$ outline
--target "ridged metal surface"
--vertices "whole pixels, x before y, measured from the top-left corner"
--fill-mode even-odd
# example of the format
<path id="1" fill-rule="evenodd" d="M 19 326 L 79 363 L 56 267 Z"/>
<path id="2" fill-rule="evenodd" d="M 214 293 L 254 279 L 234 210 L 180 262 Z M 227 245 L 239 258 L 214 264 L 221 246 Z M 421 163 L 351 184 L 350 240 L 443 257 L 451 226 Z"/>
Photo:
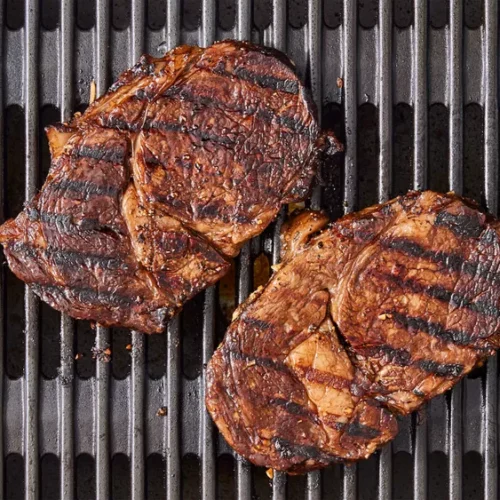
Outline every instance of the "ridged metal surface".
<path id="1" fill-rule="evenodd" d="M 332 127 L 332 113 L 336 113 L 346 150 L 334 168 L 343 172 L 323 171 L 324 184 L 314 190 L 311 205 L 339 216 L 413 188 L 431 188 L 472 194 L 493 213 L 498 213 L 498 3 L 494 0 L 462 2 L 405 1 L 406 26 L 398 26 L 400 2 L 337 0 L 331 3 L 312 0 L 232 0 L 165 0 L 96 1 L 95 18 L 86 29 L 75 23 L 85 2 L 25 0 L 19 27 L 7 26 L 8 20 L 16 18 L 12 7 L 0 1 L 0 61 L 5 79 L 0 81 L 0 157 L 14 158 L 5 140 L 13 124 L 5 122 L 6 113 L 19 108 L 22 126 L 18 155 L 23 155 L 24 170 L 18 174 L 19 196 L 29 200 L 39 187 L 44 138 L 40 137 L 41 121 L 49 106 L 55 107 L 55 119 L 67 120 L 78 107 L 88 102 L 91 80 L 95 81 L 97 95 L 101 95 L 120 71 L 133 64 L 144 51 L 157 55 L 184 42 L 206 46 L 223 37 L 254 40 L 286 51 L 296 63 L 299 74 L 308 83 L 324 124 Z M 156 473 L 158 494 L 172 500 L 183 498 L 274 498 L 344 498 L 461 498 L 473 491 L 478 498 L 496 499 L 498 490 L 498 368 L 496 358 L 490 359 L 484 372 L 463 381 L 452 392 L 433 401 L 424 411 L 400 422 L 401 432 L 392 444 L 365 463 L 312 473 L 300 481 L 275 472 L 272 478 L 234 455 L 217 433 L 204 407 L 204 370 L 224 328 L 219 301 L 219 286 L 208 289 L 197 302 L 198 310 L 173 319 L 163 340 L 151 340 L 134 331 L 123 341 L 121 359 L 128 355 L 124 375 L 119 375 L 119 332 L 96 327 L 95 344 L 101 351 L 113 347 L 111 364 L 102 356 L 88 364 L 90 373 L 78 375 L 77 345 L 81 345 L 81 324 L 63 315 L 53 336 L 61 353 L 56 378 L 40 376 L 47 327 L 36 298 L 27 288 L 22 298 L 25 327 L 21 352 L 11 352 L 7 338 L 5 268 L 2 275 L 0 370 L 0 398 L 3 402 L 0 435 L 0 486 L 5 493 L 12 485 L 13 463 L 22 464 L 16 498 L 37 499 L 46 490 L 44 457 L 56 457 L 59 472 L 55 477 L 59 498 L 74 498 L 83 487 L 79 465 L 82 456 L 91 457 L 90 494 L 97 499 L 123 498 L 142 499 L 152 488 L 151 458 L 160 455 L 164 462 Z M 236 304 L 246 299 L 254 288 L 253 263 L 262 252 L 273 265 L 279 261 L 279 228 L 286 216 L 284 209 L 271 229 L 245 246 L 236 261 L 234 288 Z M 3 218 L 10 189 L 18 189 L 7 181 L 6 166 L 3 171 L 0 210 Z M 433 152 L 436 141 L 445 141 L 442 178 Z M 52 4 L 60 18 L 50 30 L 40 24 Z M 12 355 L 21 361 L 20 374 L 11 377 L 5 368 Z M 474 150 L 465 131 L 481 128 Z M 431 132 L 437 111 L 442 110 L 439 135 Z M 470 28 L 471 5 L 481 13 L 476 26 Z M 164 22 L 154 29 L 147 25 L 163 12 Z M 189 16 L 198 18 L 196 29 L 186 29 Z M 126 457 L 126 468 L 117 472 L 117 458 Z M 467 122 L 469 109 L 477 110 L 476 122 Z M 223 16 L 232 16 L 232 28 L 220 23 Z M 164 354 L 163 362 L 154 361 L 156 348 Z M 442 473 L 429 465 L 441 458 Z M 121 21 L 119 14 L 127 19 L 125 28 L 112 25 Z M 479 468 L 470 468 L 473 457 L 479 457 Z M 471 172 L 471 153 L 479 157 Z M 445 12 L 442 23 L 436 26 L 438 13 Z M 401 114 L 406 127 L 401 135 Z M 156 416 L 161 407 L 166 416 Z M 474 488 L 463 481 L 474 481 Z"/>

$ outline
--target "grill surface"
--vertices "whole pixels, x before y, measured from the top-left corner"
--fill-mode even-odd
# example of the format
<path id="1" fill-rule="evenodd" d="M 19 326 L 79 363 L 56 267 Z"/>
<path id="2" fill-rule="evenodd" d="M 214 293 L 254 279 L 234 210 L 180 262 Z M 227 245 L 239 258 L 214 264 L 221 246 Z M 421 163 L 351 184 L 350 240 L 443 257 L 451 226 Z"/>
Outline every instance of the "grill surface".
<path id="1" fill-rule="evenodd" d="M 249 39 L 287 51 L 312 90 L 324 126 L 334 127 L 347 146 L 345 155 L 322 170 L 322 185 L 315 190 L 311 205 L 325 208 L 333 218 L 415 188 L 450 189 L 475 198 L 495 214 L 498 208 L 498 9 L 496 0 L 374 1 L 308 0 L 77 0 L 0 0 L 1 53 L 0 105 L 1 217 L 13 217 L 42 184 L 50 162 L 42 127 L 85 108 L 92 79 L 101 95 L 120 71 L 134 63 L 143 52 L 157 54 L 185 42 L 204 46 L 223 38 Z M 254 287 L 254 261 L 277 262 L 279 227 L 284 218 L 283 212 L 274 226 L 244 247 L 232 278 L 196 297 L 170 325 L 166 336 L 147 337 L 121 330 L 109 331 L 63 317 L 40 302 L 3 266 L 2 279 L 0 365 L 2 409 L 0 482 L 4 498 L 51 499 L 234 498 L 305 498 L 312 500 L 323 498 L 498 498 L 498 374 L 496 357 L 462 382 L 451 393 L 433 400 L 421 414 L 402 420 L 398 439 L 371 459 L 351 467 L 336 466 L 301 478 L 275 473 L 271 482 L 264 472 L 235 457 L 217 434 L 203 406 L 204 368 L 227 325 L 218 297 L 233 293 L 236 303 L 245 299 Z M 112 349 L 111 363 L 92 360 L 91 346 Z M 161 407 L 167 408 L 167 416 L 156 416 Z"/>

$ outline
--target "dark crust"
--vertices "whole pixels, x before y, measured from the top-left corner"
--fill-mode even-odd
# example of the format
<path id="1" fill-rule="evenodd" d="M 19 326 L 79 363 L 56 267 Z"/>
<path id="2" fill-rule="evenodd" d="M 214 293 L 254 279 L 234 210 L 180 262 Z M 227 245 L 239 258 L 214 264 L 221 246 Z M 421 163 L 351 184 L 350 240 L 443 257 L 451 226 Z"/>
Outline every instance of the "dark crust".
<path id="1" fill-rule="evenodd" d="M 284 203 L 306 196 L 323 152 L 336 147 L 336 139 L 320 139 L 315 109 L 290 60 L 282 52 L 245 42 L 223 41 L 205 49 L 181 45 L 161 58 L 144 55 L 136 65 L 123 73 L 104 96 L 93 102 L 82 116 L 78 112 L 69 123 L 52 125 L 47 130 L 52 157 L 51 170 L 42 190 L 15 220 L 7 221 L 0 229 L 0 237 L 11 269 L 53 307 L 78 318 L 90 319 L 107 326 L 125 326 L 149 333 L 162 331 L 168 319 L 199 291 L 213 284 L 230 269 L 229 258 L 237 254 L 243 243 L 266 228 Z"/>
<path id="2" fill-rule="evenodd" d="M 387 202 L 349 215 L 317 233 L 324 224 L 320 213 L 314 217 L 304 211 L 283 227 L 284 261 L 267 285 L 238 309 L 238 315 L 207 368 L 206 406 L 226 439 L 235 450 L 253 463 L 298 474 L 326 466 L 333 462 L 350 462 L 365 458 L 394 437 L 397 431 L 396 416 L 408 414 L 450 388 L 500 346 L 500 254 L 499 223 L 471 202 L 455 195 L 416 191 Z"/>

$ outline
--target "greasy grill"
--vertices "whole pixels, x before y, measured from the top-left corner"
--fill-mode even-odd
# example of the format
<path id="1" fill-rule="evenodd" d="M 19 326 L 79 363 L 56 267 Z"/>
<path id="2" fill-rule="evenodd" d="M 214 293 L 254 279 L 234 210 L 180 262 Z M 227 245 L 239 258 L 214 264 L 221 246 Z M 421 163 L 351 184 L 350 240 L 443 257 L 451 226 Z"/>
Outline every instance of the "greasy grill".
<path id="1" fill-rule="evenodd" d="M 183 42 L 208 46 L 213 40 L 227 38 L 249 39 L 285 50 L 296 63 L 300 77 L 310 86 L 324 127 L 334 127 L 346 144 L 345 156 L 324 165 L 320 188 L 315 190 L 311 204 L 336 217 L 414 188 L 450 189 L 474 198 L 495 214 L 498 207 L 498 8 L 495 0 L 428 1 L 270 0 L 130 0 L 100 1 L 7 0 L 1 5 L 1 80 L 0 149 L 2 156 L 2 219 L 15 215 L 41 185 L 50 164 L 43 127 L 84 109 L 89 100 L 92 79 L 100 96 L 120 71 L 136 62 L 143 52 L 165 51 Z M 244 247 L 233 275 L 193 300 L 169 326 L 167 336 L 146 337 L 120 329 L 113 331 L 63 317 L 42 304 L 3 266 L 1 307 L 3 340 L 1 361 L 3 413 L 0 476 L 4 498 L 200 498 L 347 498 L 498 498 L 498 407 L 497 361 L 495 357 L 448 394 L 432 401 L 422 413 L 400 421 L 400 433 L 395 441 L 369 460 L 348 468 L 336 466 L 301 477 L 272 476 L 233 457 L 215 430 L 203 406 L 203 369 L 227 326 L 226 303 L 243 301 L 261 279 L 257 268 L 278 262 L 277 236 L 283 213 L 276 224 Z"/>

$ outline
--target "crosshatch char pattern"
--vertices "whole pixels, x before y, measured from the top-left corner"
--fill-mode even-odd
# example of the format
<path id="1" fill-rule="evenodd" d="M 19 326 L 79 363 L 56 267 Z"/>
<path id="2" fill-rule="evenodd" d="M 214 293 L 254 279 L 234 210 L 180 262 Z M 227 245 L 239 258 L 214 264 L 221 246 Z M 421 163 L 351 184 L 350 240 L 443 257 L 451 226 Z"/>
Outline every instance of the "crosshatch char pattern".
<path id="1" fill-rule="evenodd" d="M 143 52 L 159 55 L 181 43 L 204 45 L 226 38 L 249 40 L 282 49 L 295 61 L 299 75 L 311 89 L 323 127 L 333 128 L 347 147 L 345 153 L 324 165 L 310 204 L 325 209 L 332 219 L 415 188 L 450 190 L 473 198 L 496 215 L 498 208 L 498 9 L 496 0 L 398 0 L 149 0 L 23 0 L 0 2 L 1 29 L 0 131 L 2 219 L 13 217 L 40 187 L 51 164 L 43 128 L 86 108 L 94 81 L 97 95 L 102 95 L 121 71 L 135 63 Z M 3 265 L 0 309 L 2 334 L 0 364 L 2 409 L 0 482 L 4 498 L 49 499 L 236 498 L 240 499 L 331 498 L 498 498 L 498 371 L 495 357 L 447 394 L 432 401 L 422 413 L 399 421 L 400 432 L 396 440 L 367 461 L 348 467 L 338 465 L 304 476 L 267 475 L 234 455 L 215 430 L 204 408 L 204 369 L 226 328 L 231 309 L 267 278 L 270 266 L 278 261 L 279 228 L 286 215 L 284 210 L 266 232 L 245 245 L 229 276 L 191 301 L 170 324 L 164 336 L 147 336 L 121 329 L 108 330 L 58 314 L 42 303 Z"/>

